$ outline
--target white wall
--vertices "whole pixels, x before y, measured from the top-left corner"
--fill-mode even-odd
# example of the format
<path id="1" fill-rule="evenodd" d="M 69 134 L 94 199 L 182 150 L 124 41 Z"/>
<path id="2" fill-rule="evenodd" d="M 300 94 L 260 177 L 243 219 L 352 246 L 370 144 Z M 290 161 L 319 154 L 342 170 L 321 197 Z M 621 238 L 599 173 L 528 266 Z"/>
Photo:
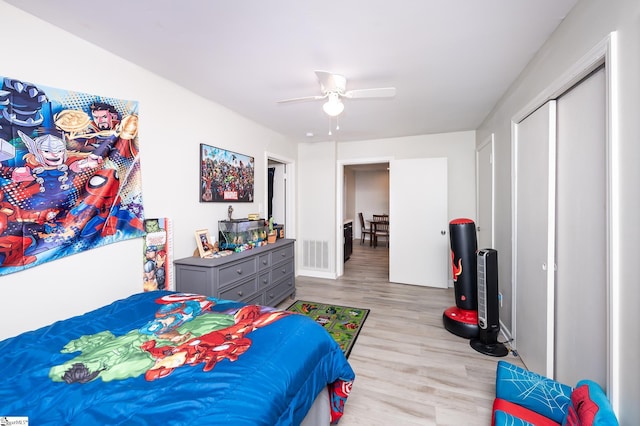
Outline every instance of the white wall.
<path id="1" fill-rule="evenodd" d="M 437 158 L 446 157 L 448 161 L 448 213 L 451 218 L 462 217 L 475 218 L 475 131 L 449 133 L 353 142 L 305 143 L 299 144 L 298 159 L 300 170 L 298 174 L 299 213 L 298 242 L 320 239 L 328 241 L 331 258 L 329 269 L 321 272 L 298 267 L 297 273 L 301 275 L 335 277 L 337 272 L 336 255 L 337 240 L 342 244 L 342 222 L 345 215 L 342 210 L 345 206 L 338 206 L 337 194 L 340 194 L 340 200 L 344 200 L 344 177 L 342 171 L 338 171 L 338 165 L 379 162 L 387 162 L 391 159 L 422 158 Z M 340 177 L 340 189 L 335 184 L 338 173 Z M 411 187 L 412 192 L 406 196 L 413 196 L 415 188 Z"/>
<path id="2" fill-rule="evenodd" d="M 299 143 L 298 148 L 298 162 L 299 166 L 298 177 L 298 228 L 299 232 L 297 240 L 298 248 L 296 262 L 296 274 L 329 278 L 335 275 L 336 259 L 335 246 L 336 236 L 335 232 L 337 224 L 336 213 L 336 175 L 335 142 L 319 142 L 317 143 Z M 318 263 L 318 256 L 313 255 L 309 266 L 305 266 L 304 256 L 306 252 L 304 246 L 312 242 L 316 242 L 325 246 L 327 251 Z M 342 219 L 339 223 L 340 230 L 344 229 Z"/>
<path id="3" fill-rule="evenodd" d="M 249 213 L 258 211 L 258 203 L 264 203 L 266 171 L 265 151 L 296 159 L 297 148 L 295 143 L 232 112 L 109 53 L 0 1 L 0 15 L 3 21 L 2 76 L 15 78 L 41 85 L 139 101 L 140 126 L 139 135 L 145 214 L 147 218 L 169 216 L 174 222 L 175 258 L 191 256 L 195 247 L 194 233 L 195 229 L 208 228 L 217 236 L 217 221 L 227 218 L 227 203 L 198 203 L 199 143 L 205 143 L 253 156 L 256 161 L 255 203 L 234 203 L 234 217 L 245 217 Z M 21 272 L 0 277 L 0 339 L 84 312 L 142 290 L 142 238 L 108 246 L 59 260 Z"/>
<path id="4" fill-rule="evenodd" d="M 423 135 L 399 138 L 394 138 L 353 142 L 338 143 L 338 160 L 345 162 L 374 158 L 395 159 L 422 158 L 433 158 L 446 157 L 448 161 L 448 214 L 451 219 L 461 217 L 475 218 L 475 144 L 476 136 L 474 131 L 441 134 Z M 413 192 L 407 196 L 415 193 L 415 188 L 408 188 Z"/>
<path id="5" fill-rule="evenodd" d="M 354 232 L 355 234 L 355 227 L 359 226 L 358 221 L 357 210 L 355 202 L 356 196 L 356 174 L 354 170 L 344 169 L 344 179 L 343 198 L 342 202 L 344 207 L 343 218 L 345 221 L 349 220 L 353 220 Z"/>
<path id="6" fill-rule="evenodd" d="M 610 105 L 620 116 L 612 129 L 617 136 L 613 148 L 614 210 L 611 219 L 619 225 L 612 232 L 612 259 L 614 292 L 610 307 L 617 329 L 613 329 L 613 367 L 612 388 L 608 390 L 617 409 L 621 425 L 635 425 L 640 417 L 640 379 L 640 370 L 636 358 L 640 350 L 637 325 L 634 321 L 640 301 L 640 287 L 636 268 L 627 266 L 637 264 L 640 254 L 640 227 L 637 222 L 640 211 L 640 168 L 638 164 L 640 157 L 640 119 L 640 2 L 633 0 L 606 2 L 598 0 L 581 0 L 530 63 L 477 131 L 477 144 L 481 143 L 495 132 L 496 201 L 495 216 L 496 248 L 500 254 L 500 286 L 511 286 L 511 202 L 511 119 L 612 32 L 617 31 L 618 50 L 614 53 L 618 63 L 618 103 Z M 506 309 L 511 309 L 511 299 L 502 301 Z"/>
<path id="7" fill-rule="evenodd" d="M 355 209 L 354 238 L 361 238 L 361 228 L 358 213 L 362 211 L 365 221 L 372 218 L 373 214 L 389 214 L 389 172 L 385 170 L 383 171 L 355 171 Z"/>

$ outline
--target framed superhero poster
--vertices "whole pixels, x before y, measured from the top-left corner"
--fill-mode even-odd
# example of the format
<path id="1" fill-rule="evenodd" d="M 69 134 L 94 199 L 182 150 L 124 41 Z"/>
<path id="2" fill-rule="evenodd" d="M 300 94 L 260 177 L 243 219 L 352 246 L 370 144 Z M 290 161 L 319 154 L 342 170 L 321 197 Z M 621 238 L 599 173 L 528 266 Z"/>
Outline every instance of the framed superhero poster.
<path id="1" fill-rule="evenodd" d="M 201 143 L 200 148 L 200 202 L 254 202 L 254 158 L 249 156 L 207 145 Z"/>
<path id="2" fill-rule="evenodd" d="M 0 77 L 2 84 L 0 88 L 0 275 L 4 275 L 100 246 L 144 235 L 140 167 L 138 155 L 138 102 L 47 87 L 12 78 Z"/>

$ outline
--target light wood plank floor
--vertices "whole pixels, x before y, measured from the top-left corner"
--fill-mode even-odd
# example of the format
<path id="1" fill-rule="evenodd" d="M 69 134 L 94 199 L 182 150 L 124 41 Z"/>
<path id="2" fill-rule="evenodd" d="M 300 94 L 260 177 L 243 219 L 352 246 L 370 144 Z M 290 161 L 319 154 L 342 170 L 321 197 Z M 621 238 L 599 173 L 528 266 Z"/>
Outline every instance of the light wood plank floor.
<path id="1" fill-rule="evenodd" d="M 354 240 L 354 253 L 346 263 L 344 275 L 336 280 L 296 277 L 297 299 L 340 304 L 372 309 L 348 360 L 357 375 L 340 426 L 369 425 L 464 425 L 490 425 L 492 404 L 494 396 L 496 363 L 502 359 L 522 366 L 521 361 L 512 354 L 499 358 L 483 355 L 471 348 L 468 341 L 449 332 L 443 327 L 442 316 L 445 309 L 455 304 L 453 289 L 439 289 L 391 283 L 388 279 L 388 249 L 384 247 L 372 248 L 367 245 L 359 245 L 359 240 Z M 288 299 L 280 305 L 285 308 L 292 302 Z"/>

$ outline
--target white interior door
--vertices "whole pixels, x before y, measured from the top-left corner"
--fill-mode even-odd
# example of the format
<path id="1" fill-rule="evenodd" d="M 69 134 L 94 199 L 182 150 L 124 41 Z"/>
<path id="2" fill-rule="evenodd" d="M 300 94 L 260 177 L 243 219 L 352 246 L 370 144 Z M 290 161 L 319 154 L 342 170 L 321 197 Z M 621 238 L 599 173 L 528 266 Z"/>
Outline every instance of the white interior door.
<path id="1" fill-rule="evenodd" d="M 493 248 L 493 208 L 494 196 L 493 192 L 494 184 L 493 161 L 493 134 L 478 150 L 476 154 L 477 172 L 477 229 L 478 249 Z"/>
<path id="2" fill-rule="evenodd" d="M 448 285 L 449 257 L 447 209 L 447 158 L 424 158 L 418 159 L 394 160 L 390 162 L 389 184 L 390 214 L 389 280 L 392 282 L 446 288 Z"/>
<path id="3" fill-rule="evenodd" d="M 517 125 L 514 150 L 515 160 L 515 186 L 514 191 L 515 209 L 514 213 L 515 239 L 514 251 L 515 287 L 514 343 L 525 365 L 531 370 L 553 378 L 554 328 L 554 273 L 555 229 L 555 177 L 556 101 L 549 101 Z"/>
<path id="4" fill-rule="evenodd" d="M 558 99 L 557 181 L 556 258 L 556 323 L 555 378 L 564 383 L 575 383 L 586 376 L 606 388 L 608 327 L 607 316 L 607 205 L 606 168 L 607 158 L 605 121 L 606 105 L 605 70 L 601 69 Z"/>

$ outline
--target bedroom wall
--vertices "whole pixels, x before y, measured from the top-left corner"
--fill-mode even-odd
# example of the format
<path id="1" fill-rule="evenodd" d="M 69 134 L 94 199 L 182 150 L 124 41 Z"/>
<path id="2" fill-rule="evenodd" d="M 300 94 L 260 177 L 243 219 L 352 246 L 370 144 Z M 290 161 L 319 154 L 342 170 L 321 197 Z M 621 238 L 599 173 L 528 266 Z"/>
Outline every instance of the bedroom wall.
<path id="1" fill-rule="evenodd" d="M 640 367 L 635 359 L 640 350 L 637 327 L 634 321 L 640 301 L 640 290 L 636 268 L 630 268 L 626 265 L 636 265 L 640 254 L 640 227 L 637 222 L 640 211 L 640 169 L 637 164 L 640 157 L 640 119 L 640 3 L 636 0 L 605 2 L 597 0 L 581 0 L 530 63 L 477 131 L 478 145 L 495 132 L 496 197 L 495 212 L 496 249 L 501 253 L 500 286 L 511 286 L 511 243 L 512 239 L 511 226 L 511 118 L 553 83 L 613 31 L 617 31 L 618 89 L 619 103 L 611 106 L 617 111 L 619 119 L 614 130 L 619 138 L 613 148 L 613 174 L 615 185 L 613 219 L 617 224 L 612 233 L 613 298 L 610 307 L 616 328 L 612 329 L 613 377 L 609 393 L 622 425 L 635 425 L 640 417 L 640 408 L 637 403 L 640 399 Z M 511 309 L 511 297 L 503 299 L 504 309 Z"/>
<path id="2" fill-rule="evenodd" d="M 146 217 L 170 217 L 174 223 L 174 254 L 176 258 L 190 256 L 195 248 L 194 230 L 208 228 L 213 234 L 217 229 L 217 221 L 227 217 L 227 203 L 198 203 L 199 143 L 205 143 L 253 156 L 256 162 L 255 203 L 234 203 L 234 217 L 242 217 L 259 210 L 259 203 L 266 212 L 266 164 L 265 151 L 287 158 L 297 159 L 297 144 L 230 111 L 89 43 L 0 1 L 0 15 L 3 19 L 3 43 L 0 75 L 20 79 L 45 86 L 68 89 L 138 101 L 140 118 L 139 136 L 145 211 Z M 142 239 L 136 239 L 96 249 L 49 263 L 21 272 L 0 277 L 0 339 L 42 326 L 56 320 L 79 314 L 142 290 Z"/>
<path id="3" fill-rule="evenodd" d="M 326 278 L 332 278 L 335 265 L 335 242 L 336 182 L 335 170 L 336 166 L 335 158 L 336 142 L 319 142 L 317 143 L 300 143 L 298 147 L 298 225 L 297 252 L 298 256 L 296 274 Z M 341 229 L 343 220 L 339 222 Z"/>
<path id="4" fill-rule="evenodd" d="M 344 162 L 377 158 L 390 159 L 431 158 L 446 157 L 448 161 L 448 212 L 451 219 L 459 217 L 466 217 L 474 219 L 476 215 L 475 190 L 475 142 L 476 136 L 474 131 L 466 131 L 441 134 L 420 135 L 408 137 L 338 143 L 337 159 Z M 407 185 L 408 196 L 414 196 L 415 187 Z"/>
<path id="5" fill-rule="evenodd" d="M 335 209 L 343 207 L 336 205 L 336 183 L 337 164 L 376 163 L 397 159 L 447 157 L 448 161 L 448 212 L 450 218 L 461 217 L 475 218 L 475 130 L 442 134 L 435 134 L 354 142 L 302 143 L 298 145 L 298 163 L 300 172 L 298 174 L 299 214 L 298 240 L 302 245 L 306 241 L 320 241 L 328 243 L 329 263 L 326 268 L 307 268 L 303 265 L 295 272 L 300 275 L 334 278 L 337 270 L 336 259 L 336 241 L 342 242 L 342 216 L 337 224 Z M 415 186 L 407 185 L 407 196 L 414 196 Z M 306 214 L 312 214 L 313 220 L 307 220 Z M 306 206 L 305 198 L 315 207 Z"/>

